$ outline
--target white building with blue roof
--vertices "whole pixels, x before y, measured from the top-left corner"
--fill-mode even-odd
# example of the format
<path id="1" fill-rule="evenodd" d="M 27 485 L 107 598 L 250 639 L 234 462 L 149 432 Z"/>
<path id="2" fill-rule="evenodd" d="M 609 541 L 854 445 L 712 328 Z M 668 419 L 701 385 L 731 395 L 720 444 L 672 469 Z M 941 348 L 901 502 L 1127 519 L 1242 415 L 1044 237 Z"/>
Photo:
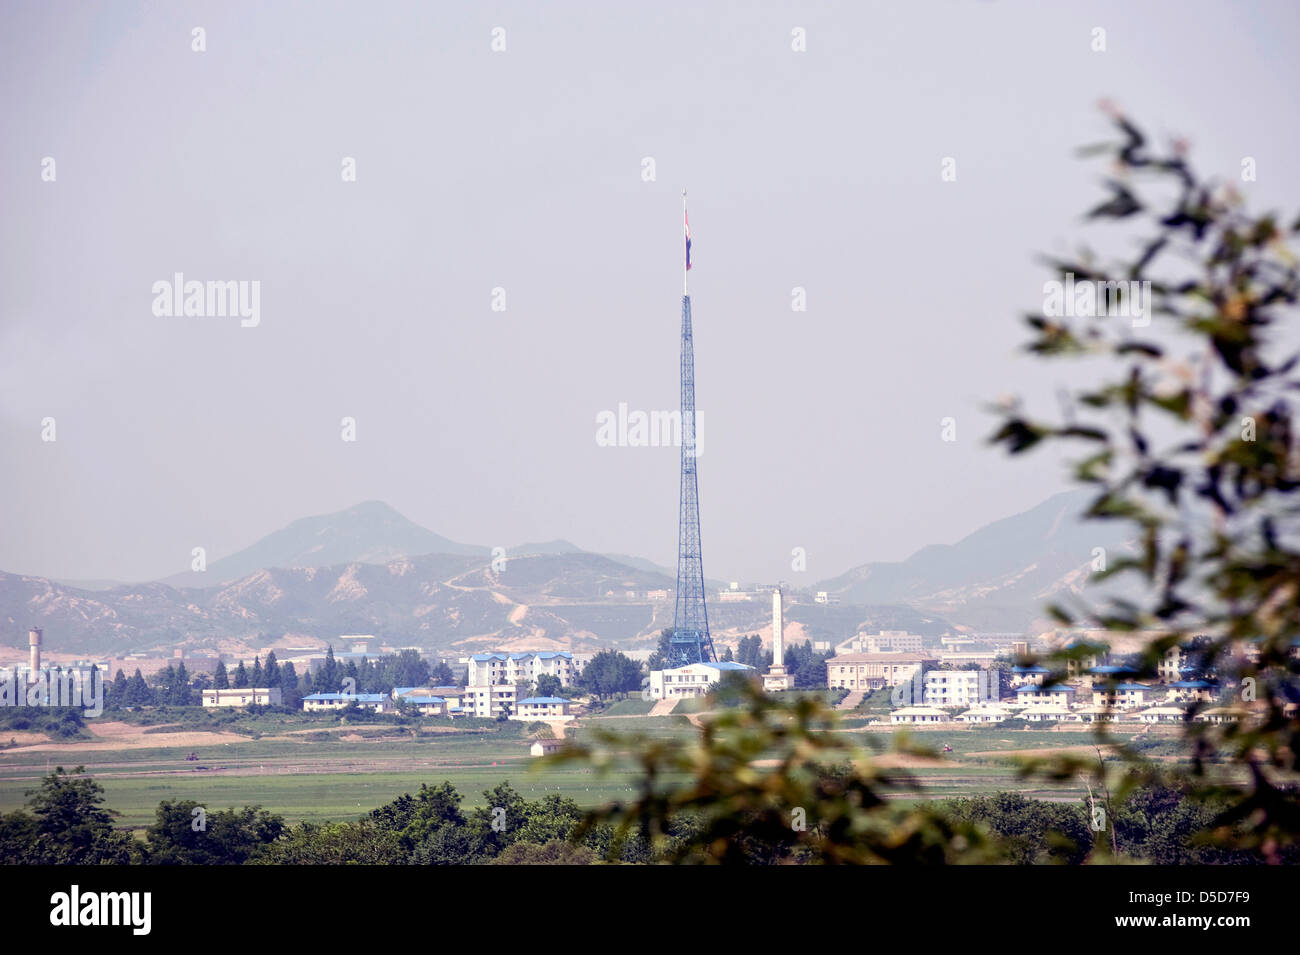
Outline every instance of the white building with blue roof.
<path id="1" fill-rule="evenodd" d="M 475 654 L 468 659 L 468 686 L 484 686 L 507 683 L 512 684 L 525 681 L 534 682 L 541 676 L 548 675 L 558 678 L 562 686 L 572 685 L 580 673 L 584 660 L 568 651 L 532 651 L 514 653 L 494 652 Z"/>
<path id="2" fill-rule="evenodd" d="M 1076 688 L 1068 684 L 1055 684 L 1045 688 L 1038 684 L 1024 684 L 1015 690 L 1015 704 L 1033 709 L 1037 708 L 1068 709 L 1074 704 Z"/>
<path id="3" fill-rule="evenodd" d="M 649 688 L 651 696 L 656 699 L 693 697 L 704 695 L 728 673 L 743 673 L 757 678 L 758 672 L 754 667 L 740 663 L 719 661 L 694 663 L 674 668 L 651 671 Z"/>
<path id="4" fill-rule="evenodd" d="M 1048 668 L 1040 665 L 1031 666 L 1015 666 L 1011 668 L 1010 687 L 1014 689 L 1029 684 L 1041 686 L 1045 679 L 1051 672 Z"/>
<path id="5" fill-rule="evenodd" d="M 383 713 L 391 706 L 389 696 L 381 693 L 314 693 L 302 698 L 303 711 L 340 710 L 354 703 L 360 707 Z"/>
<path id="6" fill-rule="evenodd" d="M 1094 705 L 1120 709 L 1129 709 L 1147 706 L 1152 700 L 1152 688 L 1143 684 L 1132 682 L 1122 682 L 1117 684 L 1105 683 L 1095 683 L 1092 688 L 1092 701 Z"/>
<path id="7" fill-rule="evenodd" d="M 535 720 L 552 721 L 566 721 L 574 718 L 570 708 L 574 705 L 572 700 L 555 697 L 528 697 L 517 702 L 509 718 L 513 720 L 531 721 Z"/>
<path id="8" fill-rule="evenodd" d="M 1222 690 L 1216 684 L 1203 680 L 1183 680 L 1167 684 L 1165 703 L 1213 702 L 1217 699 Z"/>

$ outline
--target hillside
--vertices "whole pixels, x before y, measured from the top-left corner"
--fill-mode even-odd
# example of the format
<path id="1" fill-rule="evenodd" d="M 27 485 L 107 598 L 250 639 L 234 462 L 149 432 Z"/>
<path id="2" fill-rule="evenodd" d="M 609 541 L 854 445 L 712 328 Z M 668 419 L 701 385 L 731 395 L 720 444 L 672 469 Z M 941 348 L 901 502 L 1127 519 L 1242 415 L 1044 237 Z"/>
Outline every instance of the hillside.
<path id="1" fill-rule="evenodd" d="M 1115 526 L 1078 519 L 1089 499 L 1087 492 L 1072 491 L 1057 495 L 1027 511 L 986 525 L 955 544 L 926 546 L 903 562 L 862 564 L 839 576 L 817 584 L 817 588 L 838 595 L 843 603 L 903 604 L 940 615 L 978 629 L 1013 632 L 1028 628 L 1047 602 L 1081 590 L 1088 579 L 1094 548 L 1104 547 L 1112 560 L 1123 548 L 1123 540 Z"/>
<path id="2" fill-rule="evenodd" d="M 372 633 L 394 643 L 461 652 L 486 647 L 592 648 L 598 646 L 643 647 L 672 622 L 674 574 L 647 561 L 593 554 L 563 539 L 508 549 L 504 569 L 494 573 L 489 548 L 459 544 L 416 525 L 385 504 L 371 501 L 338 513 L 302 519 L 231 556 L 214 562 L 205 574 L 185 574 L 163 582 L 89 589 L 37 577 L 0 573 L 0 642 L 20 648 L 28 625 L 44 625 L 51 645 L 69 651 L 108 652 L 225 644 L 264 645 L 278 638 L 332 640 L 342 633 Z M 1086 498 L 1073 492 L 1057 496 L 1032 509 L 985 526 L 955 544 L 925 547 L 901 563 L 867 563 L 790 595 L 789 618 L 803 638 L 840 642 L 859 630 L 904 629 L 933 636 L 954 628 L 1021 633 L 1034 627 L 1046 602 L 1084 586 L 1095 546 L 1119 553 L 1109 528 L 1076 520 Z M 770 629 L 770 603 L 760 599 L 737 603 L 709 602 L 711 628 L 719 642 Z M 814 589 L 836 594 L 839 604 L 814 604 Z M 668 599 L 649 599 L 656 591 L 668 591 Z"/>

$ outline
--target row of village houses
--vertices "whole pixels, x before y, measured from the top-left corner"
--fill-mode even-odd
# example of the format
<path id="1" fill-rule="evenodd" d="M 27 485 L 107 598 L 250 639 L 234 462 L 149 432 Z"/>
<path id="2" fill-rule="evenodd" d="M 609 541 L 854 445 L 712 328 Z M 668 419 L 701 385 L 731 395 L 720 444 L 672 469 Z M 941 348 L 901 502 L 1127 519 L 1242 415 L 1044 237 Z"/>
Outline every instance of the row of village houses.
<path id="1" fill-rule="evenodd" d="M 433 716 L 494 718 L 503 715 L 519 720 L 565 721 L 574 718 L 576 703 L 566 698 L 529 696 L 518 700 L 515 684 L 484 687 L 396 687 L 390 694 L 331 692 L 313 693 L 302 698 L 302 710 L 311 712 L 340 710 L 352 705 L 378 713 L 395 712 L 405 704 L 423 715 Z M 202 705 L 206 707 L 239 707 L 253 705 L 281 705 L 282 697 L 280 688 L 243 688 L 239 689 L 207 689 L 202 691 Z"/>
<path id="2" fill-rule="evenodd" d="M 1032 722 L 1091 722 L 1099 720 L 1123 720 L 1147 723 L 1175 723 L 1185 721 L 1190 703 L 1214 703 L 1219 697 L 1222 689 L 1209 681 L 1191 680 L 1154 685 L 1132 682 L 1101 682 L 1090 685 L 1063 683 L 1044 686 L 1039 682 L 1025 682 L 1015 688 L 1010 698 L 970 699 L 964 712 L 954 713 L 949 697 L 924 694 L 919 705 L 898 706 L 890 712 L 891 724 L 924 724 L 949 722 L 994 723 L 1016 718 Z M 1205 722 L 1219 722 L 1240 718 L 1240 710 L 1230 707 L 1211 707 L 1198 712 L 1196 719 Z M 943 674 L 947 678 L 967 676 L 963 671 L 950 671 Z M 927 674 L 926 690 L 930 688 L 929 678 L 937 674 Z M 1034 670 L 1043 668 L 1016 668 Z"/>
<path id="3" fill-rule="evenodd" d="M 1099 720 L 1123 720 L 1147 723 L 1174 723 L 1186 720 L 1190 704 L 1213 704 L 1221 700 L 1225 690 L 1211 681 L 1197 678 L 1186 648 L 1177 645 L 1166 652 L 1157 667 L 1157 683 L 1143 683 L 1132 679 L 1134 668 L 1108 664 L 1104 653 L 1089 653 L 1068 662 L 1062 682 L 1050 682 L 1051 670 L 1042 666 L 1015 666 L 1009 671 L 1009 694 L 1003 691 L 996 671 L 927 669 L 936 659 L 924 653 L 845 653 L 827 660 L 828 686 L 859 694 L 890 686 L 897 705 L 890 711 L 891 724 L 994 723 L 1016 718 L 1032 722 L 1091 722 Z M 1194 720 L 1205 722 L 1223 722 L 1242 718 L 1243 706 L 1210 706 L 1197 710 Z M 1300 655 L 1300 644 L 1292 651 Z"/>
<path id="4" fill-rule="evenodd" d="M 311 712 L 338 710 L 353 705 L 379 713 L 394 711 L 404 705 L 431 716 L 496 718 L 502 716 L 518 720 L 567 720 L 572 718 L 576 704 L 569 699 L 551 696 L 520 696 L 518 686 L 535 682 L 541 676 L 554 676 L 562 686 L 573 685 L 588 657 L 565 651 L 536 651 L 530 652 L 474 654 L 467 662 L 467 687 L 395 687 L 391 693 L 319 692 L 302 697 L 302 709 Z M 262 705 L 280 705 L 283 697 L 277 688 L 202 690 L 202 703 L 207 707 Z"/>

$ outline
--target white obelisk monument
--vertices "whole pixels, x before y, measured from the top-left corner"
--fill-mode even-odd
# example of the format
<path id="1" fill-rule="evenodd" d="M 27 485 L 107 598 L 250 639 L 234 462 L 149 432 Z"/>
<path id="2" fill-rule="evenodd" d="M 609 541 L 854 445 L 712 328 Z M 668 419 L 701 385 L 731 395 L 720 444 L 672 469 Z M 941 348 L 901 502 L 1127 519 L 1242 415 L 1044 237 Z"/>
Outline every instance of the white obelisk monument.
<path id="1" fill-rule="evenodd" d="M 764 689 L 770 691 L 779 691 L 791 689 L 793 683 L 792 677 L 787 672 L 784 664 L 783 611 L 783 595 L 779 583 L 773 592 L 773 664 L 763 678 Z"/>

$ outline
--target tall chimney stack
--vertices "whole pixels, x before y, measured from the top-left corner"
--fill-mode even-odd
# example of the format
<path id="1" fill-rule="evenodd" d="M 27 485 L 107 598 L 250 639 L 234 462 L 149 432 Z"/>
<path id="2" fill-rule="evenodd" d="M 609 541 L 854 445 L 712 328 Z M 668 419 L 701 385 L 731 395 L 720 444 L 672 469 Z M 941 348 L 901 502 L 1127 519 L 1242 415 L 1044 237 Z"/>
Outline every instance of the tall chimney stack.
<path id="1" fill-rule="evenodd" d="M 40 650 L 43 633 L 43 629 L 36 627 L 29 629 L 29 663 L 30 673 L 33 677 L 40 671 Z"/>
<path id="2" fill-rule="evenodd" d="M 783 597 L 779 584 L 774 591 L 773 598 L 773 668 L 783 667 Z"/>

